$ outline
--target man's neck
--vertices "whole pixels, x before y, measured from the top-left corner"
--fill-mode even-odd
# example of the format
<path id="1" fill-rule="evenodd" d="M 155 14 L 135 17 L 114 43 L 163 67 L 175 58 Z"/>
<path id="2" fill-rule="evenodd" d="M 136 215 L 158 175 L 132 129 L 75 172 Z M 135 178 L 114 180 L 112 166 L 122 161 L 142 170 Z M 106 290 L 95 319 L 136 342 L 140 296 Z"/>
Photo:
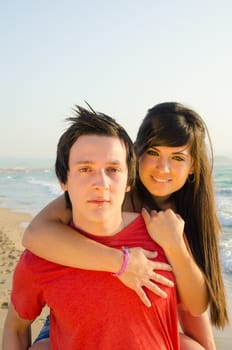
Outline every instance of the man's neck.
<path id="1" fill-rule="evenodd" d="M 101 222 L 91 221 L 86 220 L 74 215 L 73 218 L 73 223 L 76 228 L 87 233 L 90 233 L 97 236 L 112 236 L 119 232 L 126 226 L 124 220 L 122 212 L 118 218 L 112 218 L 108 220 L 105 220 Z"/>

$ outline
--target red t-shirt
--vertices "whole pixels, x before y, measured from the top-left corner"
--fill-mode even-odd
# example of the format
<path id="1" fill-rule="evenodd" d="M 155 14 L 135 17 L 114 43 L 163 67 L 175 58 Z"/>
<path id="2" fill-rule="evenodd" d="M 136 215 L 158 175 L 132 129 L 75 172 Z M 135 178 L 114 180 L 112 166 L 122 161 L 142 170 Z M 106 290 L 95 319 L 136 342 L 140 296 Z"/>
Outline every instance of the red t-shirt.
<path id="1" fill-rule="evenodd" d="M 122 284 L 119 280 L 110 273 L 84 270 L 62 266 L 45 260 L 38 257 L 26 250 L 23 254 L 15 270 L 12 294 L 11 298 L 14 306 L 20 317 L 31 320 L 37 318 L 46 303 L 50 308 L 51 314 L 50 337 L 52 350 L 93 350 L 97 349 L 104 350 L 175 350 L 179 349 L 179 340 L 177 314 L 177 300 L 175 287 L 171 288 L 160 286 L 169 296 L 164 299 L 147 290 L 148 295 L 152 303 L 151 308 L 145 307 L 135 292 Z M 122 246 L 133 247 L 139 246 L 149 250 L 158 251 L 157 261 L 168 262 L 163 251 L 148 235 L 143 219 L 139 216 L 123 230 L 113 236 L 98 237 L 100 236 L 86 235 L 97 241 L 109 246 L 121 248 Z M 163 275 L 174 281 L 173 272 L 159 271 Z"/>

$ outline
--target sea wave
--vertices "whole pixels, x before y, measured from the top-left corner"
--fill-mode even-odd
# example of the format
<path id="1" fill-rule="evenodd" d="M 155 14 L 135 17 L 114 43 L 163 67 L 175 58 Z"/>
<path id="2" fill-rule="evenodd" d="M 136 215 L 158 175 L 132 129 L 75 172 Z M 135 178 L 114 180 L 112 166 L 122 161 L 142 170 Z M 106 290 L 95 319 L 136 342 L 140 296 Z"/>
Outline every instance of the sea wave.
<path id="1" fill-rule="evenodd" d="M 225 211 L 219 211 L 218 215 L 219 217 L 220 224 L 224 227 L 232 228 L 232 213 L 228 211 L 229 212 Z"/>
<path id="2" fill-rule="evenodd" d="M 54 170 L 50 168 L 37 168 L 19 167 L 12 167 L 10 168 L 0 168 L 0 174 L 13 174 L 17 175 L 19 173 L 26 173 L 24 174 L 33 173 L 39 173 L 37 172 L 46 173 L 52 173 Z"/>
<path id="3" fill-rule="evenodd" d="M 232 273 L 232 239 L 227 239 L 229 240 L 224 240 L 220 242 L 220 252 L 223 269 L 225 273 Z"/>
<path id="4" fill-rule="evenodd" d="M 221 186 L 220 188 L 218 187 L 215 188 L 215 196 L 218 197 L 222 197 L 220 196 L 226 197 L 230 196 L 231 198 L 232 192 L 232 185 L 230 181 L 230 184 L 226 185 L 224 184 L 226 183 L 223 183 L 223 187 Z"/>
<path id="5" fill-rule="evenodd" d="M 44 189 L 48 191 L 47 192 L 55 196 L 59 196 L 62 192 L 62 191 L 58 183 L 58 181 L 50 181 L 50 182 L 43 180 L 39 180 L 35 178 L 31 177 L 30 177 L 26 179 L 28 183 Z"/>

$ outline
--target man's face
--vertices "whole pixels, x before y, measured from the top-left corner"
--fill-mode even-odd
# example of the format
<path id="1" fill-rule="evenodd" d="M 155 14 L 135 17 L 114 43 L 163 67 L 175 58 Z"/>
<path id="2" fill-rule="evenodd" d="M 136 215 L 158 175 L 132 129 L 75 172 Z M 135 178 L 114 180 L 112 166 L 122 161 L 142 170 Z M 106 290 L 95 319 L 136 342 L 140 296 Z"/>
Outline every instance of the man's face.
<path id="1" fill-rule="evenodd" d="M 93 135 L 85 135 L 78 138 L 71 148 L 69 156 L 69 170 L 66 184 L 62 184 L 62 189 L 68 191 L 72 203 L 74 224 L 81 229 L 100 235 L 112 234 L 120 228 L 121 222 L 121 209 L 125 194 L 128 189 L 127 184 L 128 171 L 126 161 L 126 150 L 124 144 L 116 137 L 112 137 Z M 103 227 L 105 231 L 102 231 Z"/>

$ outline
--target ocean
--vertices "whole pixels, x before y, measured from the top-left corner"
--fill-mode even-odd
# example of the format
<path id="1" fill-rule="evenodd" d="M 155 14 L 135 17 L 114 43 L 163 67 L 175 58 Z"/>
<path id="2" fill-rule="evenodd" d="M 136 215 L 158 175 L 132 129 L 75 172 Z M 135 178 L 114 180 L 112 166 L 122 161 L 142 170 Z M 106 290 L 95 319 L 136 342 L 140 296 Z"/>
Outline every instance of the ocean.
<path id="1" fill-rule="evenodd" d="M 34 215 L 52 200 L 62 193 L 54 172 L 54 160 L 48 159 L 27 159 L 5 158 L 0 158 L 0 207 L 5 208 L 9 208 L 16 211 L 25 212 Z M 232 157 L 215 157 L 214 166 L 214 177 L 216 201 L 218 214 L 223 231 L 220 240 L 220 252 L 223 269 L 227 281 L 232 281 Z"/>

